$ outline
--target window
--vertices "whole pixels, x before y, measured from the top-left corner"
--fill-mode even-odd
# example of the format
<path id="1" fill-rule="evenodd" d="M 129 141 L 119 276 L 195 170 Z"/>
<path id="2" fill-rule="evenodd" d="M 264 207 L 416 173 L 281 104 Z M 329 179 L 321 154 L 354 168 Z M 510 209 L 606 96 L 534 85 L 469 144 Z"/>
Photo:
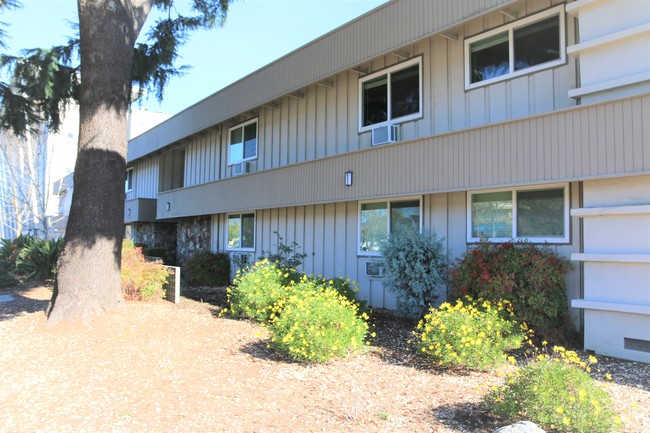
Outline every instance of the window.
<path id="1" fill-rule="evenodd" d="M 563 7 L 560 6 L 498 28 L 480 35 L 465 40 L 466 66 L 466 88 L 468 89 L 558 65 L 565 62 L 565 36 Z"/>
<path id="2" fill-rule="evenodd" d="M 228 215 L 228 242 L 227 249 L 232 250 L 254 250 L 255 218 L 254 213 L 245 213 L 243 214 L 234 214 Z"/>
<path id="3" fill-rule="evenodd" d="M 161 155 L 160 160 L 159 191 L 162 192 L 180 188 L 183 188 L 184 182 L 185 149 L 181 148 L 167 152 Z"/>
<path id="4" fill-rule="evenodd" d="M 252 160 L 257 158 L 257 118 L 249 121 L 229 129 L 229 146 L 228 165 L 234 165 L 245 161 Z"/>
<path id="5" fill-rule="evenodd" d="M 422 117 L 422 111 L 421 58 L 417 58 L 402 63 L 360 79 L 360 131 L 366 131 L 377 125 L 394 121 L 400 122 Z"/>
<path id="6" fill-rule="evenodd" d="M 468 242 L 476 242 L 483 238 L 487 238 L 492 241 L 506 241 L 510 239 L 527 239 L 534 242 L 547 242 L 564 243 L 569 241 L 569 216 L 568 187 L 564 184 L 543 188 L 525 188 L 484 192 L 468 192 Z"/>
<path id="7" fill-rule="evenodd" d="M 413 199 L 363 203 L 360 204 L 359 254 L 368 255 L 379 255 L 381 244 L 387 238 L 388 234 L 400 233 L 410 229 L 415 229 L 420 230 L 420 199 Z"/>
<path id="8" fill-rule="evenodd" d="M 130 168 L 126 170 L 125 190 L 125 192 L 129 192 L 133 190 L 133 170 L 134 169 Z"/>

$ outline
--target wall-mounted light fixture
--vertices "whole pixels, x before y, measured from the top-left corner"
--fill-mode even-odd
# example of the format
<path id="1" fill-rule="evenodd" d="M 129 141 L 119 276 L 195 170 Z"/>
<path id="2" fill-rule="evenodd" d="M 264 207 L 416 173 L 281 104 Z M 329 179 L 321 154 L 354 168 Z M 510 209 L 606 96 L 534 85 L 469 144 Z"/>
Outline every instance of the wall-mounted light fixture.
<path id="1" fill-rule="evenodd" d="M 345 172 L 345 186 L 352 186 L 353 180 L 353 172 L 348 170 L 348 171 Z"/>
<path id="2" fill-rule="evenodd" d="M 131 216 L 131 210 L 129 207 L 127 210 L 127 215 L 130 216 Z"/>
<path id="3" fill-rule="evenodd" d="M 166 202 L 166 210 L 169 211 L 171 207 L 171 206 L 170 202 Z"/>

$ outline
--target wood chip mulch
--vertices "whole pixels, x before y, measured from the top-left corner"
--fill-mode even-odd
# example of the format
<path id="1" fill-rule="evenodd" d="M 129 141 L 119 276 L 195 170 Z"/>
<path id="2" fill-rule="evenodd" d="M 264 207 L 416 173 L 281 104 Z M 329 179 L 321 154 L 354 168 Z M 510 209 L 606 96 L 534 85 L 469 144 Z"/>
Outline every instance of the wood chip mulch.
<path id="1" fill-rule="evenodd" d="M 504 423 L 492 418 L 480 399 L 491 386 L 502 381 L 496 374 L 438 370 L 416 355 L 408 342 L 413 325 L 384 310 L 374 310 L 372 318 L 377 336 L 365 354 L 320 365 L 306 365 L 285 360 L 268 350 L 265 330 L 252 322 L 218 317 L 225 300 L 225 291 L 208 288 L 185 288 L 181 304 L 160 303 L 154 304 L 130 303 L 127 308 L 112 311 L 88 324 L 46 325 L 44 312 L 52 292 L 45 286 L 11 291 L 14 301 L 0 303 L 0 432 L 412 432 L 468 433 L 491 432 Z M 650 365 L 600 357 L 601 376 L 610 373 L 613 381 L 601 380 L 602 386 L 611 394 L 626 423 L 624 432 L 645 433 L 650 425 Z"/>

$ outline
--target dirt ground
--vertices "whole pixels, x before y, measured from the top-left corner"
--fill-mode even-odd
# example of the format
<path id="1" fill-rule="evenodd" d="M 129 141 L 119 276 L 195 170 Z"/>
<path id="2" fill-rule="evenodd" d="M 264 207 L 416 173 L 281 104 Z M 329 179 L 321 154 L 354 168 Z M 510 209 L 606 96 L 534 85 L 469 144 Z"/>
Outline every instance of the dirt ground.
<path id="1" fill-rule="evenodd" d="M 377 337 L 366 354 L 317 366 L 294 363 L 273 354 L 266 346 L 266 331 L 252 322 L 217 317 L 221 307 L 184 298 L 182 303 L 132 304 L 94 320 L 91 324 L 47 326 L 44 313 L 51 291 L 44 286 L 11 293 L 16 300 L 0 304 L 0 432 L 441 432 L 491 432 L 502 424 L 491 418 L 479 401 L 489 386 L 500 381 L 495 373 L 454 373 L 429 368 L 423 360 L 408 351 L 408 325 L 382 310 L 374 314 Z M 613 395 L 629 433 L 649 432 L 650 426 L 650 365 L 603 360 L 603 367 L 610 367 L 615 380 L 602 386 Z"/>

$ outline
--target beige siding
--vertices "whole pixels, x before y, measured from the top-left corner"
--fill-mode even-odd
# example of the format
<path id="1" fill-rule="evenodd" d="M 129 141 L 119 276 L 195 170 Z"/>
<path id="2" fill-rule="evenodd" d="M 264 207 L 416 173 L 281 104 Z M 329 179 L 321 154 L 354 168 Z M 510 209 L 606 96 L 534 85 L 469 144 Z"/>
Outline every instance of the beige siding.
<path id="1" fill-rule="evenodd" d="M 219 154 L 221 137 L 219 133 L 213 130 L 208 130 L 204 133 L 195 135 L 189 140 L 186 146 L 184 178 L 184 184 L 186 187 L 214 181 L 219 179 Z"/>
<path id="2" fill-rule="evenodd" d="M 390 2 L 322 37 L 248 76 L 180 113 L 173 118 L 132 140 L 129 147 L 128 160 L 134 160 L 227 119 L 321 80 L 335 75 L 345 70 L 474 17 L 512 2 L 512 0 L 441 0 L 434 2 L 427 0 L 399 0 Z"/>
<path id="3" fill-rule="evenodd" d="M 257 209 L 414 194 L 550 182 L 580 180 L 599 177 L 638 174 L 650 171 L 650 95 L 570 109 L 518 120 L 416 140 L 388 145 L 261 172 L 160 194 L 158 217 L 163 218 L 208 214 L 245 209 Z M 353 170 L 354 186 L 345 188 L 343 180 L 345 170 Z M 617 121 L 627 114 L 631 114 L 624 129 Z M 170 201 L 171 211 L 164 210 L 163 203 Z M 624 157 L 631 153 L 635 158 Z"/>

